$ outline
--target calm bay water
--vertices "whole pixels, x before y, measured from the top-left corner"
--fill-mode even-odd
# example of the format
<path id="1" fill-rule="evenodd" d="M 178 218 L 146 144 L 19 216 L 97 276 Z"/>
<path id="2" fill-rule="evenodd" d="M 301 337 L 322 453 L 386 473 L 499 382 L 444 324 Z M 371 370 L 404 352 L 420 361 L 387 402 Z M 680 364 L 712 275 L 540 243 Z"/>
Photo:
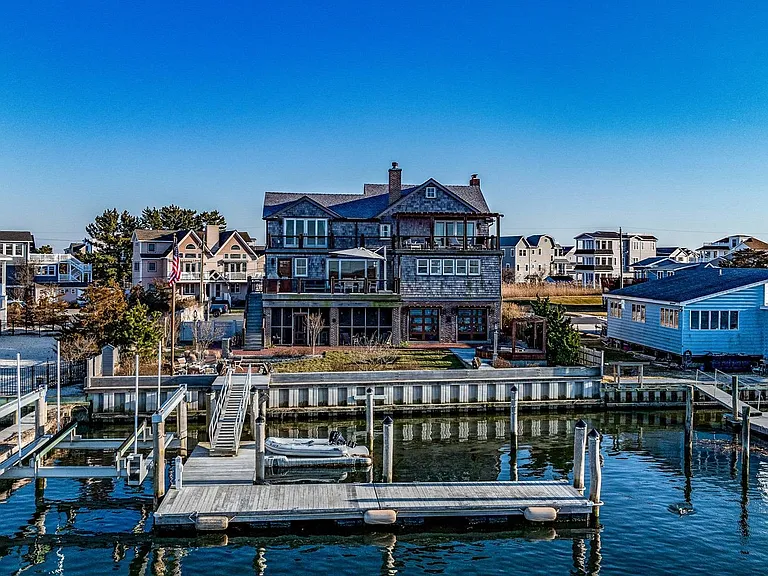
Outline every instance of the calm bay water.
<path id="1" fill-rule="evenodd" d="M 0 574 L 191 574 L 509 574 L 724 574 L 765 573 L 768 562 L 768 459 L 758 445 L 752 454 L 749 485 L 745 491 L 731 436 L 719 425 L 720 413 L 699 412 L 690 477 L 684 473 L 681 413 L 587 414 L 585 420 L 604 434 L 602 531 L 598 534 L 564 530 L 532 529 L 502 532 L 425 533 L 316 536 L 289 535 L 244 537 L 160 538 L 151 534 L 151 485 L 131 489 L 122 481 L 48 480 L 44 488 L 32 482 L 0 482 Z M 396 480 L 443 481 L 509 479 L 509 439 L 503 417 L 458 417 L 400 420 L 396 423 Z M 524 416 L 524 434 L 519 440 L 518 466 L 520 479 L 568 477 L 571 471 L 573 415 Z M 285 435 L 327 434 L 328 424 L 281 425 L 269 432 Z M 66 463 L 107 463 L 103 454 L 69 452 L 58 456 Z M 119 436 L 117 427 L 90 431 L 92 436 Z M 338 422 L 330 426 L 348 433 L 362 423 Z M 343 481 L 366 480 L 351 473 Z M 681 515 L 678 510 L 692 507 L 694 512 Z"/>

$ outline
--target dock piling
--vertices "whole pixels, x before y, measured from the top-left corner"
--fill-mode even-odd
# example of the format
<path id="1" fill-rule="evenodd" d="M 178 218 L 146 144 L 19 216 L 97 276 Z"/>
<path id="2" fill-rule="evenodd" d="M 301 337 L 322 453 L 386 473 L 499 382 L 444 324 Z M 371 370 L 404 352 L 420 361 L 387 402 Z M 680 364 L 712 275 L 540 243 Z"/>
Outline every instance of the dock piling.
<path id="1" fill-rule="evenodd" d="M 686 387 L 686 403 L 685 426 L 685 435 L 686 449 L 690 450 L 692 448 L 694 421 L 694 388 L 690 385 Z"/>
<path id="2" fill-rule="evenodd" d="M 598 431 L 593 428 L 588 435 L 590 474 L 589 500 L 598 506 L 601 502 L 601 487 L 602 481 L 601 474 L 600 435 Z M 593 510 L 593 516 L 596 521 L 599 514 L 599 507 L 595 506 Z"/>
<path id="3" fill-rule="evenodd" d="M 512 385 L 510 392 L 510 432 L 512 436 L 517 436 L 518 432 L 518 389 L 516 385 Z"/>
<path id="4" fill-rule="evenodd" d="M 373 447 L 374 433 L 374 406 L 373 389 L 369 387 L 366 390 L 365 406 L 366 414 L 366 440 L 370 450 L 372 451 Z"/>
<path id="5" fill-rule="evenodd" d="M 734 421 L 738 421 L 740 417 L 738 409 L 739 395 L 739 379 L 737 374 L 732 377 L 732 413 Z"/>
<path id="6" fill-rule="evenodd" d="M 390 416 L 386 416 L 383 422 L 383 478 L 385 483 L 392 483 L 393 477 L 393 450 L 394 432 L 393 421 Z"/>
<path id="7" fill-rule="evenodd" d="M 154 497 L 158 500 L 162 498 L 165 494 L 165 422 L 161 420 L 152 422 L 153 444 L 153 452 L 154 466 L 153 483 Z"/>
<path id="8" fill-rule="evenodd" d="M 750 462 L 750 444 L 751 440 L 750 435 L 750 424 L 751 408 L 748 404 L 742 407 L 742 427 L 741 431 L 742 453 L 742 475 L 745 480 L 748 479 Z"/>
<path id="9" fill-rule="evenodd" d="M 574 435 L 574 447 L 573 486 L 578 490 L 584 490 L 585 465 L 587 436 L 586 423 L 582 418 L 575 424 Z"/>
<path id="10" fill-rule="evenodd" d="M 174 460 L 175 467 L 174 474 L 174 484 L 176 489 L 179 490 L 183 487 L 183 460 L 181 456 L 177 456 Z"/>
<path id="11" fill-rule="evenodd" d="M 253 482 L 255 484 L 265 484 L 265 445 L 266 425 L 264 415 L 260 413 L 256 421 L 254 435 L 256 440 L 255 453 L 255 468 Z"/>
<path id="12" fill-rule="evenodd" d="M 35 437 L 39 438 L 45 435 L 47 423 L 47 404 L 45 391 L 38 396 L 35 409 Z"/>
<path id="13" fill-rule="evenodd" d="M 185 458 L 188 454 L 188 415 L 187 417 L 188 410 L 187 401 L 186 396 L 179 404 L 177 408 L 177 425 L 179 440 L 180 451 L 180 456 Z"/>

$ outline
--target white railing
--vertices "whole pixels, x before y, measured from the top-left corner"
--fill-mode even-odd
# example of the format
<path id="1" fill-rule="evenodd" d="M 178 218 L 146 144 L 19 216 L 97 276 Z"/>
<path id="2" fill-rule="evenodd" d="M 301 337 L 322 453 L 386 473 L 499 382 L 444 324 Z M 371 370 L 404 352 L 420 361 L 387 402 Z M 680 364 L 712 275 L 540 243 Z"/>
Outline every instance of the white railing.
<path id="1" fill-rule="evenodd" d="M 180 278 L 180 280 L 184 281 L 195 280 L 200 280 L 200 273 L 198 272 L 182 272 Z"/>
<path id="2" fill-rule="evenodd" d="M 240 440 L 243 426 L 244 426 L 245 416 L 248 407 L 250 396 L 251 383 L 252 377 L 251 366 L 249 366 L 243 393 L 238 409 L 236 421 L 234 440 L 234 450 L 236 453 L 239 449 Z"/>
<path id="3" fill-rule="evenodd" d="M 247 280 L 247 272 L 224 272 L 220 275 L 226 280 L 231 281 L 243 281 Z"/>
<path id="4" fill-rule="evenodd" d="M 216 430 L 228 395 L 231 388 L 232 376 L 232 371 L 230 368 L 224 380 L 224 383 L 215 401 L 214 408 L 212 414 L 211 421 L 209 425 L 208 432 L 209 441 L 212 448 L 216 438 Z"/>

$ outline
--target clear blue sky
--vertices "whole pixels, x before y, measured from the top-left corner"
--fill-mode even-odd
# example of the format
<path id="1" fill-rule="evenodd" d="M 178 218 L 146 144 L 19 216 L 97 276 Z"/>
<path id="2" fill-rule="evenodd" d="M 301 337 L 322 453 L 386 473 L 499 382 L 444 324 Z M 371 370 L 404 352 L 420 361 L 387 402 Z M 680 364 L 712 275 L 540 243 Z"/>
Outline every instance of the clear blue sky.
<path id="1" fill-rule="evenodd" d="M 400 162 L 407 182 L 421 182 L 431 176 L 445 183 L 462 183 L 478 171 L 491 208 L 504 213 L 503 233 L 550 232 L 565 244 L 579 231 L 610 228 L 657 233 L 663 244 L 694 244 L 738 231 L 768 237 L 768 9 L 766 2 L 679 1 L 531 2 L 148 2 L 9 2 L 2 7 L 0 50 L 0 229 L 32 229 L 39 242 L 61 246 L 84 236 L 84 225 L 108 206 L 139 212 L 142 207 L 173 202 L 198 209 L 220 209 L 234 228 L 261 232 L 260 212 L 264 190 L 361 192 L 363 182 L 384 182 L 391 160 Z"/>

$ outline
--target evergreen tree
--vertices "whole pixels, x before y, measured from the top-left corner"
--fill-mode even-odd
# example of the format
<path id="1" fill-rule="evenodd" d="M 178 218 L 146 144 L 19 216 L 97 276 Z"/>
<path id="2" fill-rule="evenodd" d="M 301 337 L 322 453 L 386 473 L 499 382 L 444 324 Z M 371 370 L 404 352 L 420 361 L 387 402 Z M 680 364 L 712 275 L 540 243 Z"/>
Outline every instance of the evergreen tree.
<path id="1" fill-rule="evenodd" d="M 548 298 L 537 297 L 536 301 L 531 304 L 534 313 L 546 319 L 547 323 L 547 360 L 550 365 L 576 365 L 578 358 L 578 351 L 580 344 L 580 336 L 577 330 L 572 327 L 570 319 L 565 315 L 565 306 L 552 304 Z"/>
<path id="2" fill-rule="evenodd" d="M 132 244 L 131 238 L 139 223 L 137 219 L 125 210 L 121 213 L 115 208 L 105 211 L 86 227 L 86 231 L 93 241 L 94 251 L 82 257 L 85 262 L 92 264 L 94 281 L 108 282 L 113 281 L 123 285 L 131 281 Z"/>
<path id="3" fill-rule="evenodd" d="M 158 207 L 145 207 L 140 218 L 140 227 L 147 229 L 158 229 L 169 230 L 190 229 L 199 230 L 208 224 L 218 225 L 226 228 L 226 220 L 217 210 L 198 213 L 194 210 L 173 205 Z"/>
<path id="4" fill-rule="evenodd" d="M 53 250 L 52 246 L 48 245 L 43 245 L 36 249 L 34 253 L 43 254 L 53 254 Z"/>
<path id="5" fill-rule="evenodd" d="M 744 249 L 736 252 L 728 259 L 721 260 L 720 267 L 747 268 L 768 268 L 768 251 L 749 249 Z"/>

